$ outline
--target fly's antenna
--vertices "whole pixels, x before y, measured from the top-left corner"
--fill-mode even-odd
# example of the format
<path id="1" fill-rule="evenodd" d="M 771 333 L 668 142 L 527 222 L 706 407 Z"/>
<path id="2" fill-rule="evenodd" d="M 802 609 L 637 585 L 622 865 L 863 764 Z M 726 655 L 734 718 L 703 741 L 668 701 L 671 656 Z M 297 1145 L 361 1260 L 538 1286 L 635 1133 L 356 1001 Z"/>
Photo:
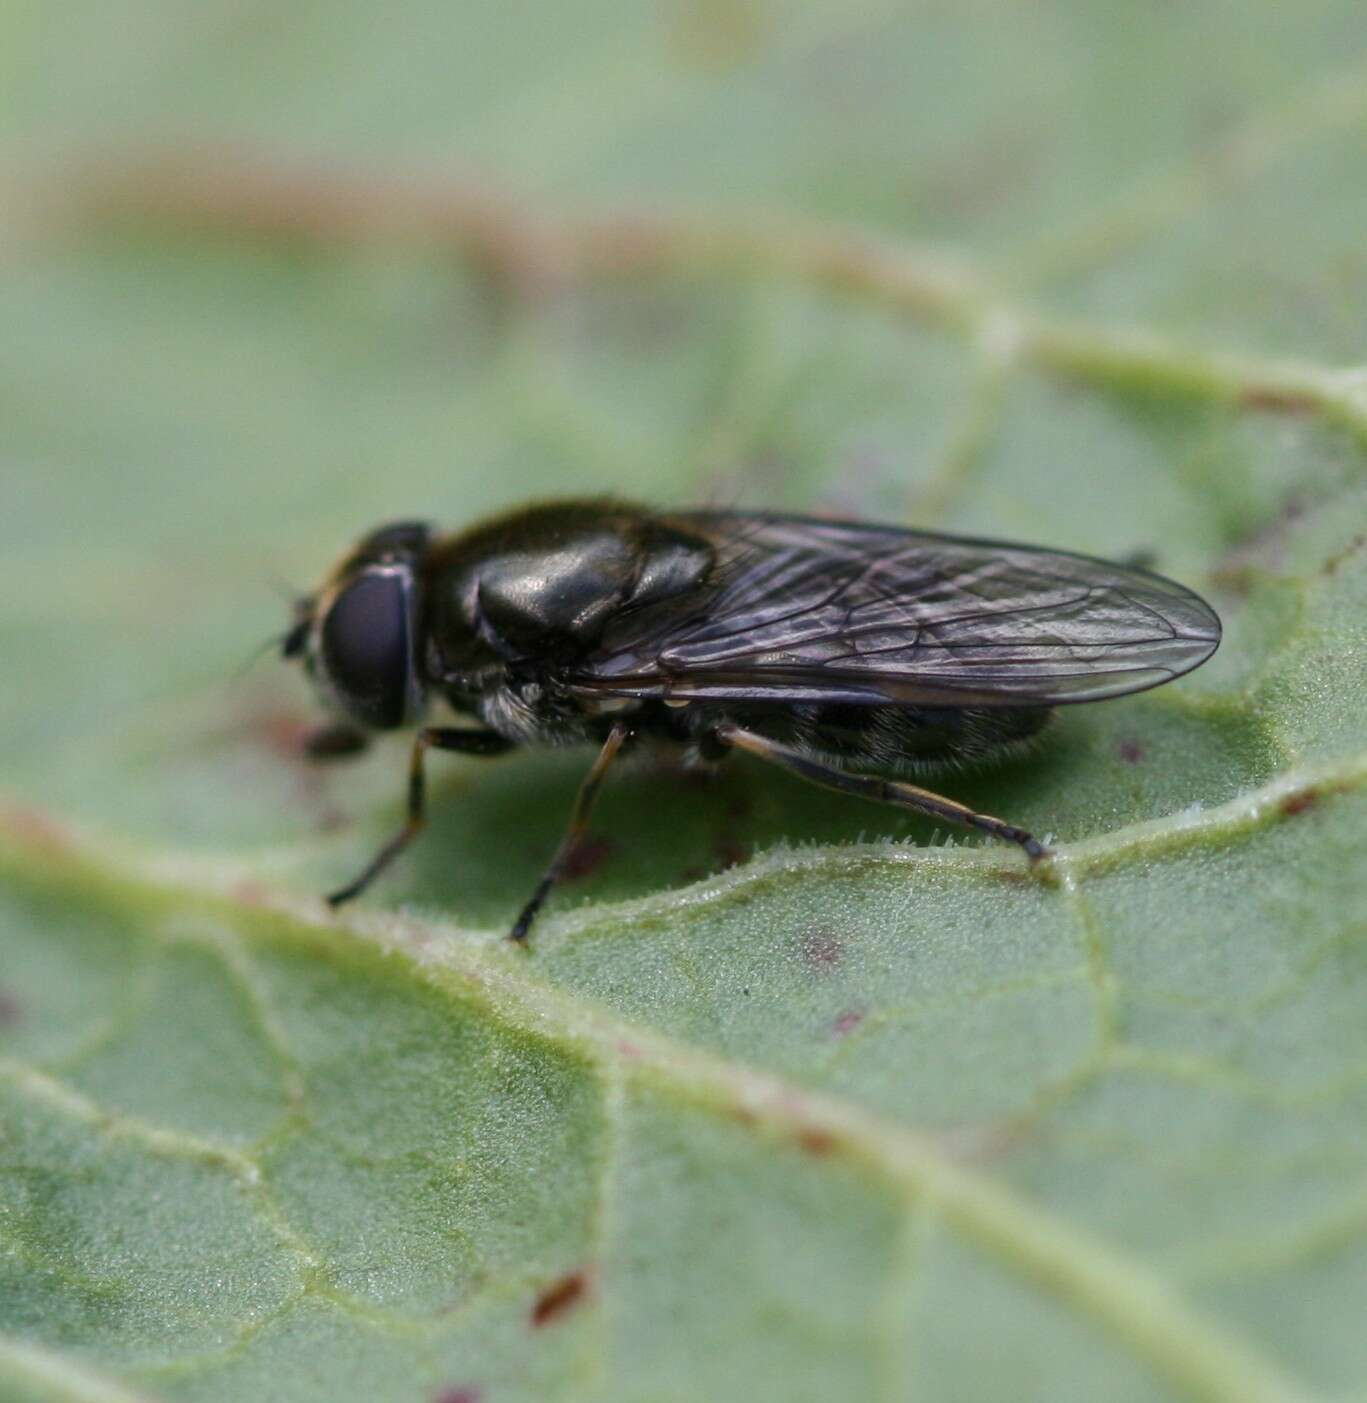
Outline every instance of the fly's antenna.
<path id="1" fill-rule="evenodd" d="M 297 608 L 302 600 L 306 597 L 304 593 L 279 574 L 273 572 L 267 577 L 265 582 L 278 597 L 292 608 Z"/>
<path id="2" fill-rule="evenodd" d="M 266 653 L 279 650 L 286 657 L 294 657 L 302 648 L 313 609 L 313 598 L 300 591 L 279 575 L 271 574 L 266 582 L 272 591 L 288 605 L 295 618 L 288 628 L 279 633 L 273 634 L 254 646 L 246 658 L 232 673 L 233 681 L 238 682 L 250 672 Z"/>
<path id="3" fill-rule="evenodd" d="M 245 659 L 233 670 L 232 677 L 233 682 L 240 682 L 255 666 L 265 654 L 274 650 L 278 650 L 284 646 L 292 630 L 272 635 L 253 647 Z"/>

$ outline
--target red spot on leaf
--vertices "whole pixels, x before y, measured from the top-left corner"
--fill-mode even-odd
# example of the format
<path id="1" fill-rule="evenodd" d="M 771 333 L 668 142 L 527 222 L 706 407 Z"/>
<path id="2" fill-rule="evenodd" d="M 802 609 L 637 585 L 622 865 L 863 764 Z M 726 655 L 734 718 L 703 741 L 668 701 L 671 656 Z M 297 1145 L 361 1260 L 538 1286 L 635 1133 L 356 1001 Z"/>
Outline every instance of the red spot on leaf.
<path id="1" fill-rule="evenodd" d="M 832 1026 L 833 1033 L 837 1036 L 843 1036 L 849 1033 L 863 1021 L 864 1015 L 863 1011 L 857 1010 L 847 1010 L 837 1017 Z"/>
<path id="2" fill-rule="evenodd" d="M 1318 802 L 1319 796 L 1314 790 L 1306 789 L 1288 796 L 1281 802 L 1280 810 L 1283 815 L 1294 816 L 1304 812 L 1312 807 Z"/>
<path id="3" fill-rule="evenodd" d="M 434 1396 L 433 1403 L 480 1403 L 483 1394 L 480 1389 L 470 1386 L 458 1386 L 443 1391 Z"/>
<path id="4" fill-rule="evenodd" d="M 553 1322 L 571 1309 L 582 1300 L 588 1289 L 588 1275 L 584 1270 L 578 1270 L 563 1277 L 542 1293 L 534 1304 L 531 1315 L 531 1325 L 538 1328 Z"/>

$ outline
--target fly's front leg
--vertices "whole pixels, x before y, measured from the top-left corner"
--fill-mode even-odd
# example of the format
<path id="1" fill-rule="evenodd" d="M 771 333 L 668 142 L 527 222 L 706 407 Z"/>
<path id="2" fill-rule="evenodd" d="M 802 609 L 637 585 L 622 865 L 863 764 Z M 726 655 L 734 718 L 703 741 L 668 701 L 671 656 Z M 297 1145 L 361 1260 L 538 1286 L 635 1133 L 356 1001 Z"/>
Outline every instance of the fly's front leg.
<path id="1" fill-rule="evenodd" d="M 1048 850 L 1027 831 L 995 817 L 977 812 L 959 803 L 904 781 L 854 774 L 810 758 L 798 751 L 730 723 L 722 723 L 714 733 L 721 743 L 749 752 L 822 787 L 897 806 L 987 833 L 994 837 L 1019 844 L 1033 864 L 1048 855 Z"/>
<path id="2" fill-rule="evenodd" d="M 361 754 L 368 747 L 369 738 L 366 732 L 346 721 L 324 723 L 309 732 L 302 743 L 305 756 L 312 761 L 324 761 Z"/>
<path id="3" fill-rule="evenodd" d="M 556 881 L 561 877 L 571 856 L 583 837 L 603 778 L 625 743 L 634 734 L 629 726 L 619 721 L 613 725 L 597 758 L 580 786 L 566 831 L 551 861 L 530 898 L 516 920 L 508 938 L 516 942 L 524 941 L 540 909 Z"/>
<path id="4" fill-rule="evenodd" d="M 402 828 L 380 850 L 354 881 L 326 896 L 327 903 L 334 908 L 358 896 L 403 850 L 425 824 L 425 784 L 424 761 L 429 748 L 488 756 L 501 754 L 512 748 L 514 743 L 493 731 L 464 730 L 455 728 L 423 728 L 415 736 L 410 759 L 407 818 Z"/>

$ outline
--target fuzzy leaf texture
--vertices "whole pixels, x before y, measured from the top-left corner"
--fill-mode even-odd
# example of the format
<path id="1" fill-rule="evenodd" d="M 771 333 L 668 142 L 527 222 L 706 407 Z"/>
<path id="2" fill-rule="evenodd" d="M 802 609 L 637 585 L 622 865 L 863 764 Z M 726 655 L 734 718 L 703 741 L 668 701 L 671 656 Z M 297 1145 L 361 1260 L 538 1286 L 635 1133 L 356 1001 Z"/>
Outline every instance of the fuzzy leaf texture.
<path id="1" fill-rule="evenodd" d="M 1367 17 L 1353 0 L 893 4 L 742 0 L 290 6 L 16 1 L 0 15 L 4 173 L 0 228 L 0 1399 L 86 1401 L 963 1400 L 1367 1399 L 1367 381 L 1364 377 Z M 1155 693 L 1067 712 L 1034 753 L 943 787 L 1056 841 L 1054 875 L 1029 876 L 1019 855 L 735 761 L 711 784 L 651 763 L 612 775 L 589 840 L 524 953 L 500 939 L 558 838 L 586 753 L 434 760 L 432 828 L 364 902 L 334 918 L 317 894 L 351 875 L 402 814 L 403 741 L 324 769 L 299 758 L 314 706 L 299 675 L 251 649 L 286 624 L 288 603 L 358 531 L 413 515 L 453 525 L 534 496 L 608 491 L 667 505 L 726 503 L 848 513 L 1121 557 L 1143 550 L 1221 610 L 1226 642 L 1201 672 Z"/>

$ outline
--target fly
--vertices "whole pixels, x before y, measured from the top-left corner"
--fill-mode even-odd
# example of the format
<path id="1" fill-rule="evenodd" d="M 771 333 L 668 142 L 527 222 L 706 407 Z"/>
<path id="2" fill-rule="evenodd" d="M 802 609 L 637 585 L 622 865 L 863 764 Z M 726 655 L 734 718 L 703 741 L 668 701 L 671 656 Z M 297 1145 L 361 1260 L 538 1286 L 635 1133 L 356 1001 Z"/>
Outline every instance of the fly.
<path id="1" fill-rule="evenodd" d="M 389 523 L 363 538 L 297 610 L 282 653 L 301 662 L 334 718 L 309 747 L 318 758 L 354 752 L 374 733 L 414 726 L 406 822 L 354 880 L 328 896 L 334 906 L 360 895 L 425 824 L 425 757 L 432 748 L 490 757 L 524 745 L 594 743 L 600 748 L 578 792 L 564 837 L 509 935 L 521 942 L 584 833 L 602 780 L 618 756 L 643 740 L 678 747 L 693 763 L 712 764 L 739 749 L 826 788 L 898 806 L 1016 843 L 1034 864 L 1047 850 L 1026 830 L 920 787 L 910 777 L 1003 754 L 1035 737 L 1058 705 L 1104 700 L 1162 685 L 1206 662 L 1221 641 L 1220 619 L 1193 591 L 1144 569 L 1031 546 L 766 512 L 654 512 L 616 500 L 573 500 L 524 508 L 455 534 L 418 522 Z M 460 727 L 421 724 L 437 698 L 468 723 Z"/>

